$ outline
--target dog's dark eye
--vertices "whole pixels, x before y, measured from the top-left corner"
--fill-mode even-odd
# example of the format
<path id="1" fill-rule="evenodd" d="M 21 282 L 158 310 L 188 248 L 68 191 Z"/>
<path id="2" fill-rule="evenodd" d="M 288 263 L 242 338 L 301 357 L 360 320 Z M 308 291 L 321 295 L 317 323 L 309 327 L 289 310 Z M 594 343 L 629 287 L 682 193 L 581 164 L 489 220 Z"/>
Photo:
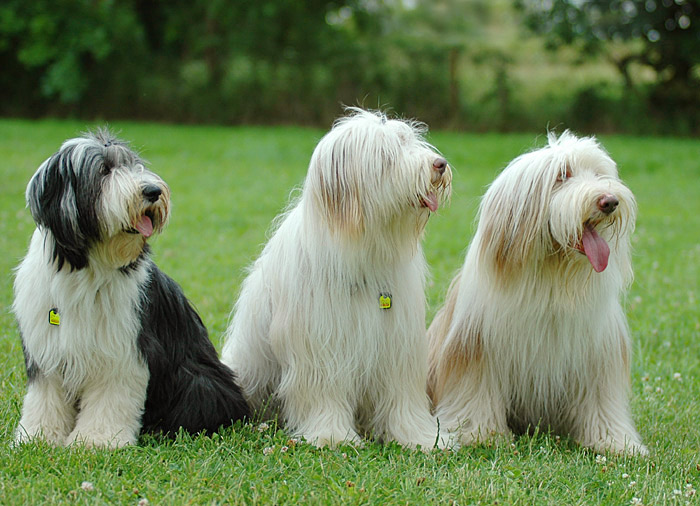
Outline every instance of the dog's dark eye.
<path id="1" fill-rule="evenodd" d="M 560 172 L 557 177 L 556 181 L 558 182 L 562 182 L 572 177 L 572 172 L 570 166 L 567 164 L 564 171 Z"/>
<path id="2" fill-rule="evenodd" d="M 105 176 L 110 174 L 111 170 L 111 168 L 106 165 L 103 164 L 100 168 L 100 173 Z"/>

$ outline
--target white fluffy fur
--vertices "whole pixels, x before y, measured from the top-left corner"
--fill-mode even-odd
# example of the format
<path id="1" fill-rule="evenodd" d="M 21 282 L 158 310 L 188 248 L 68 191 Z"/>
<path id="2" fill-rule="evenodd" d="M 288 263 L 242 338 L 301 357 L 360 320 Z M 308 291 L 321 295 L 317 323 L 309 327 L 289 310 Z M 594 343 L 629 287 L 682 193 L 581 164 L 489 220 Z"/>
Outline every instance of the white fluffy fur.
<path id="1" fill-rule="evenodd" d="M 15 440 L 21 442 L 39 437 L 59 446 L 77 441 L 112 448 L 135 443 L 139 432 L 149 376 L 148 368 L 137 348 L 137 338 L 140 327 L 138 305 L 147 274 L 147 263 L 141 263 L 126 275 L 118 269 L 128 266 L 142 253 L 146 239 L 142 235 L 128 232 L 147 208 L 154 214 L 156 231 L 164 226 L 169 214 L 169 189 L 159 177 L 149 171 L 140 163 L 133 166 L 115 167 L 102 186 L 97 212 L 101 240 L 92 246 L 87 267 L 75 270 L 67 263 L 60 268 L 52 250 L 56 240 L 47 228 L 40 226 L 34 232 L 27 254 L 16 271 L 14 310 L 22 335 L 25 354 L 41 372 L 30 379 Z M 84 185 L 89 185 L 89 171 L 99 170 L 90 158 L 98 141 L 93 138 L 76 138 L 65 142 L 56 156 L 71 151 L 71 156 L 64 155 L 64 164 Z M 67 185 L 51 189 L 61 195 L 61 219 L 68 223 L 73 235 L 80 234 L 80 218 L 73 187 Z M 27 196 L 32 206 L 39 205 L 28 189 L 54 184 L 47 181 L 47 172 L 53 156 L 39 168 L 28 188 Z M 157 185 L 163 192 L 156 204 L 145 201 L 141 193 L 143 184 Z M 48 325 L 49 309 L 59 308 L 60 326 Z"/>
<path id="2" fill-rule="evenodd" d="M 551 133 L 548 146 L 516 158 L 491 185 L 481 202 L 477 232 L 467 252 L 463 268 L 450 285 L 445 304 L 429 328 L 430 350 L 429 388 L 441 425 L 460 431 L 462 443 L 469 444 L 496 434 L 507 435 L 511 429 L 521 433 L 538 425 L 571 436 L 581 444 L 602 451 L 647 453 L 634 426 L 628 405 L 630 338 L 620 298 L 631 281 L 630 235 L 634 228 L 636 205 L 631 191 L 619 180 L 616 165 L 593 138 L 577 138 L 567 131 L 558 139 Z M 585 224 L 591 224 L 611 247 L 608 268 L 599 273 L 579 250 Z M 614 194 L 620 203 L 609 216 L 598 208 L 599 198 Z"/>
<path id="3" fill-rule="evenodd" d="M 227 335 L 221 359 L 235 371 L 253 409 L 277 408 L 290 430 L 319 446 L 358 441 L 364 432 L 411 447 L 432 448 L 438 438 L 437 422 L 430 413 L 425 387 L 427 368 L 424 285 L 427 268 L 419 242 L 430 211 L 423 205 L 448 195 L 451 173 L 447 166 L 443 176 L 433 166 L 440 158 L 421 136 L 421 125 L 386 118 L 381 114 L 357 110 L 339 121 L 319 143 L 312 156 L 302 195 L 279 220 L 278 226 L 244 282 Z M 379 309 L 380 292 L 391 292 L 392 308 Z"/>
<path id="4" fill-rule="evenodd" d="M 38 436 L 58 445 L 84 440 L 91 445 L 115 447 L 136 443 L 149 375 L 147 367 L 139 355 L 136 344 L 140 324 L 136 308 L 146 272 L 145 266 L 128 277 L 108 266 L 103 272 L 98 265 L 74 272 L 67 269 L 56 272 L 51 268 L 50 255 L 43 232 L 37 228 L 33 236 L 28 254 L 17 271 L 14 308 L 26 346 L 34 360 L 44 373 L 29 383 L 16 436 L 19 442 Z M 61 326 L 49 326 L 48 311 L 60 302 Z M 80 417 L 75 403 L 80 396 Z"/>

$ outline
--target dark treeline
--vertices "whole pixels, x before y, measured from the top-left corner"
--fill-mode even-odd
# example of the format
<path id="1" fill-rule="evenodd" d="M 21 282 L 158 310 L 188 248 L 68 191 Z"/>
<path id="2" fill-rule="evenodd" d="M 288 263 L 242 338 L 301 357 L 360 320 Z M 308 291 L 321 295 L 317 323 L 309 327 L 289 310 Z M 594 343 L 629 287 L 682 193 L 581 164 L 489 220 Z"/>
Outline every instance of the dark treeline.
<path id="1" fill-rule="evenodd" d="M 437 0 L 305 0 L 4 0 L 0 8 L 0 115 L 30 117 L 128 118 L 200 123 L 291 123 L 327 126 L 343 104 L 389 108 L 402 115 L 419 118 L 438 128 L 517 130 L 540 129 L 547 123 L 562 123 L 573 128 L 690 134 L 698 132 L 700 25 L 696 0 L 667 3 L 663 0 L 609 1 L 619 18 L 605 17 L 607 23 L 626 26 L 639 20 L 629 17 L 630 5 L 649 15 L 638 21 L 647 24 L 636 33 L 596 35 L 597 11 L 585 8 L 601 2 L 564 0 L 541 1 Z M 536 101 L 521 93 L 524 79 L 513 72 L 517 57 L 488 39 L 487 27 L 499 26 L 499 17 L 507 12 L 525 21 L 518 36 L 531 37 L 536 33 L 553 48 L 569 45 L 584 58 L 609 59 L 620 71 L 620 82 L 592 82 L 559 95 L 555 107 L 548 99 Z M 655 78 L 634 83 L 634 65 L 648 65 Z M 668 34 L 684 36 L 671 41 L 679 47 L 663 54 L 639 50 L 670 45 Z M 622 39 L 626 51 L 614 61 L 605 49 Z M 561 26 L 570 26 L 575 14 L 580 25 L 568 34 Z M 649 1 L 658 5 L 656 21 L 648 11 Z M 682 54 L 669 66 L 652 65 Z M 670 18 L 677 20 L 673 30 L 666 29 Z M 470 71 L 482 69 L 478 77 Z M 475 86 L 483 91 L 468 92 Z"/>

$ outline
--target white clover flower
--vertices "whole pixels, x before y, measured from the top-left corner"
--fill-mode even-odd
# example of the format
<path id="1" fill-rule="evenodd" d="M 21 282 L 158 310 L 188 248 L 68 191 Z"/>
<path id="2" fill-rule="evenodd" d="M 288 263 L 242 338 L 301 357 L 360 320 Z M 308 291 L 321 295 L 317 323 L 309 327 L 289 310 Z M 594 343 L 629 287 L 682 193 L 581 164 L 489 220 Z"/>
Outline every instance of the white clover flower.
<path id="1" fill-rule="evenodd" d="M 263 432 L 269 429 L 269 425 L 267 423 L 263 422 L 264 423 L 260 423 L 257 428 L 258 432 Z"/>
<path id="2" fill-rule="evenodd" d="M 141 498 L 138 502 L 138 506 L 149 506 L 150 503 L 149 503 L 148 499 L 144 498 Z"/>
<path id="3" fill-rule="evenodd" d="M 280 449 L 281 453 L 286 453 L 288 451 L 289 447 L 287 446 L 282 446 Z"/>
<path id="4" fill-rule="evenodd" d="M 678 372 L 677 372 L 673 374 L 673 379 L 677 381 L 682 381 L 682 377 L 680 373 Z"/>
<path id="5" fill-rule="evenodd" d="M 87 491 L 94 491 L 95 489 L 93 483 L 88 481 L 83 481 L 81 484 L 81 489 Z"/>
<path id="6" fill-rule="evenodd" d="M 274 447 L 267 447 L 263 449 L 263 455 L 267 456 L 273 453 L 274 449 Z"/>
<path id="7" fill-rule="evenodd" d="M 635 481 L 630 481 L 628 485 L 629 488 L 631 488 L 635 486 L 636 486 L 637 482 Z"/>
<path id="8" fill-rule="evenodd" d="M 602 455 L 596 455 L 596 463 L 599 464 L 605 464 L 607 461 L 606 457 Z"/>
<path id="9" fill-rule="evenodd" d="M 633 506 L 643 506 L 643 503 L 641 499 L 637 497 L 633 497 L 630 501 L 630 504 Z"/>

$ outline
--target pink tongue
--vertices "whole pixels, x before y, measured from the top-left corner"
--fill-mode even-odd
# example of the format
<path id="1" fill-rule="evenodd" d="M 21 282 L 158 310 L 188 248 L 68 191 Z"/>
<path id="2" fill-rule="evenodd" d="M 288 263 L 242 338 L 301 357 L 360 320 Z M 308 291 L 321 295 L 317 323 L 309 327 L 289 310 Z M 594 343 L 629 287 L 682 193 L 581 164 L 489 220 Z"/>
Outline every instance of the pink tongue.
<path id="1" fill-rule="evenodd" d="M 608 264 L 610 250 L 608 245 L 604 239 L 600 237 L 592 226 L 587 226 L 583 232 L 582 241 L 583 250 L 590 262 L 596 272 L 601 272 L 605 270 Z"/>
<path id="2" fill-rule="evenodd" d="M 143 236 L 147 238 L 151 236 L 153 232 L 153 225 L 151 219 L 147 215 L 143 215 L 140 220 L 135 226 L 135 227 Z"/>
<path id="3" fill-rule="evenodd" d="M 426 207 L 428 207 L 431 212 L 433 212 L 437 211 L 438 207 L 438 199 L 436 195 L 432 192 L 430 192 L 423 198 L 423 202 Z"/>

